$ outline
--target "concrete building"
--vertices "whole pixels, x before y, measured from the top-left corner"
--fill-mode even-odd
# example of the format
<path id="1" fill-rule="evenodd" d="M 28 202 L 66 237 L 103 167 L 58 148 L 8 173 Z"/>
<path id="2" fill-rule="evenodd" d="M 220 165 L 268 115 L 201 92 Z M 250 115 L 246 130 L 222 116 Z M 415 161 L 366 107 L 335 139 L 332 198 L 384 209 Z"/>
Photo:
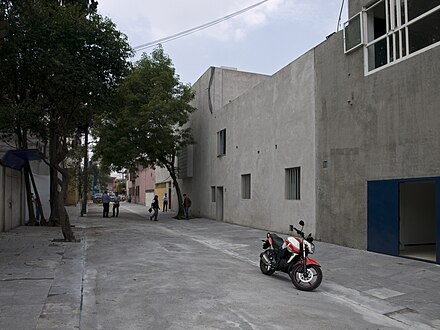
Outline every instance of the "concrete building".
<path id="1" fill-rule="evenodd" d="M 193 214 L 229 222 L 287 233 L 288 224 L 297 224 L 299 219 L 304 219 L 307 231 L 311 231 L 318 239 L 346 246 L 399 256 L 411 256 L 440 263 L 440 152 L 440 49 L 440 3 L 436 1 L 386 0 L 373 1 L 351 0 L 349 4 L 349 20 L 343 30 L 330 36 L 325 41 L 271 76 L 258 75 L 224 68 L 209 68 L 193 86 L 197 94 L 193 104 L 198 110 L 191 117 L 190 123 L 196 142 L 179 164 L 186 168 L 182 181 L 182 190 L 189 193 L 193 201 Z"/>

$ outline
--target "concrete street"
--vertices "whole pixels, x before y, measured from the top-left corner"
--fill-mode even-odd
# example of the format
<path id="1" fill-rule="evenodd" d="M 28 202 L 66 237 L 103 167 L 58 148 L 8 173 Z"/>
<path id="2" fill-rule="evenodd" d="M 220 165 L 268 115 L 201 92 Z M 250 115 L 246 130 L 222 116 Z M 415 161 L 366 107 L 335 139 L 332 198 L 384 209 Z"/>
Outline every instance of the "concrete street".
<path id="1" fill-rule="evenodd" d="M 63 237 L 60 228 L 38 227 L 21 227 L 0 235 L 0 329 L 301 329 L 440 329 L 440 266 L 430 263 L 361 251 L 315 241 L 316 251 L 312 258 L 321 263 L 324 276 L 321 286 L 315 292 L 301 292 L 294 288 L 287 274 L 264 275 L 259 271 L 258 262 L 265 231 L 205 219 L 175 220 L 172 212 L 159 213 L 159 222 L 149 221 L 146 207 L 122 202 L 118 218 L 102 218 L 102 206 L 90 204 L 87 217 L 79 217 L 79 208 L 71 207 L 69 211 L 76 236 L 82 240 L 77 243 L 62 243 L 51 240 Z"/>

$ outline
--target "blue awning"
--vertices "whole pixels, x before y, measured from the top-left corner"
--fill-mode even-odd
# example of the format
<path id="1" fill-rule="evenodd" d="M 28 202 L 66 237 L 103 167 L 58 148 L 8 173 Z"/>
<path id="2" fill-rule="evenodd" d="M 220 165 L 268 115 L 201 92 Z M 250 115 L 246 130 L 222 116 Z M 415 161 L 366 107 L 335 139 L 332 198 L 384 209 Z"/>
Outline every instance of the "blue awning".
<path id="1" fill-rule="evenodd" d="M 44 155 L 37 149 L 25 149 L 21 150 L 10 150 L 6 151 L 2 157 L 0 162 L 5 166 L 17 170 L 22 170 L 22 169 L 27 161 L 38 160 L 44 159 Z"/>

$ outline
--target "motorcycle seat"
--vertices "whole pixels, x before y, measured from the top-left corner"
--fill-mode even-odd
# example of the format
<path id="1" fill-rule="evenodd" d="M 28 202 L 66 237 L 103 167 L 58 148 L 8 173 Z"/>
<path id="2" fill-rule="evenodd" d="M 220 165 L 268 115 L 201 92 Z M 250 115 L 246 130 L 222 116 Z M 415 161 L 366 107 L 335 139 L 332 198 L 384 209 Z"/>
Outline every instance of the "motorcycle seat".
<path id="1" fill-rule="evenodd" d="M 279 248 L 284 244 L 284 240 L 282 238 L 275 234 L 272 234 L 272 238 L 274 247 Z"/>

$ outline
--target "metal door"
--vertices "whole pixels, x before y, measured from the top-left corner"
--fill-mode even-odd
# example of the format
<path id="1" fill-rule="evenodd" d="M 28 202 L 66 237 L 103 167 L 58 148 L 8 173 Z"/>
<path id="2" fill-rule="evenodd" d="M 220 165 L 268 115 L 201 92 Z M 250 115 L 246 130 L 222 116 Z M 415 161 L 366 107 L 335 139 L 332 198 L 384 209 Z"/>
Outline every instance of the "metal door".
<path id="1" fill-rule="evenodd" d="M 367 249 L 370 251 L 398 256 L 399 252 L 399 196 L 398 189 L 399 185 L 397 180 L 383 180 L 381 181 L 369 181 L 367 186 L 368 206 L 367 210 L 368 214 L 367 235 Z"/>

